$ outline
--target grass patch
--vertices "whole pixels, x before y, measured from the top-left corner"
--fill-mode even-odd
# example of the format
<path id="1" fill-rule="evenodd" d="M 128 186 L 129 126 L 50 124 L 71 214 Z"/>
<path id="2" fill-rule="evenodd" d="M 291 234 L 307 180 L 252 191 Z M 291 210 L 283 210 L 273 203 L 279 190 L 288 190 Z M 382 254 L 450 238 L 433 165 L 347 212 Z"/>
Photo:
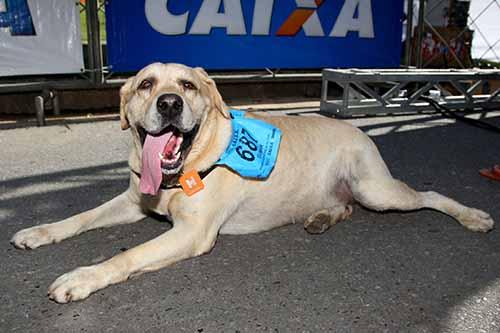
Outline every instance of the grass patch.
<path id="1" fill-rule="evenodd" d="M 105 22 L 106 22 L 104 10 L 104 6 L 102 5 L 101 7 L 101 5 L 103 1 L 99 1 L 99 8 L 103 8 L 98 12 L 100 31 L 100 36 L 101 44 L 106 44 L 106 26 Z M 84 44 L 88 44 L 88 34 L 87 30 L 86 11 L 82 9 L 84 8 L 80 6 L 80 17 L 81 29 L 82 43 Z"/>
<path id="2" fill-rule="evenodd" d="M 487 60 L 478 59 L 474 59 L 473 61 L 474 67 L 477 67 L 483 69 L 500 69 L 500 62 L 491 61 Z"/>

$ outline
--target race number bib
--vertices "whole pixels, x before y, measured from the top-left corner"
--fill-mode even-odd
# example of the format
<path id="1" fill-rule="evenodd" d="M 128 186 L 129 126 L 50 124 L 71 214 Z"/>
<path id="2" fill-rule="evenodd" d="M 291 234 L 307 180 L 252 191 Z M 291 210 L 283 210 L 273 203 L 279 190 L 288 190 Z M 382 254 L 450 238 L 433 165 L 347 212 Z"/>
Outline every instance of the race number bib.
<path id="1" fill-rule="evenodd" d="M 226 165 L 240 175 L 246 177 L 262 179 L 267 178 L 273 169 L 276 162 L 281 138 L 281 132 L 278 128 L 271 125 L 260 120 L 245 118 L 245 112 L 235 110 L 231 110 L 233 132 L 231 142 L 219 160 L 216 164 L 221 165 Z"/>

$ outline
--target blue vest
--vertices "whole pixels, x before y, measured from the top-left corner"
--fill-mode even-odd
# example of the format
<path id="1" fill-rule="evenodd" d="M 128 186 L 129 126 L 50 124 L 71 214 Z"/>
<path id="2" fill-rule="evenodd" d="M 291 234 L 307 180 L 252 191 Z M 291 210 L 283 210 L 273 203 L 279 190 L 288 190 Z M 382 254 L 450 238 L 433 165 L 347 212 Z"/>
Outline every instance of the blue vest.
<path id="1" fill-rule="evenodd" d="M 232 137 L 230 143 L 216 164 L 219 165 L 225 165 L 243 177 L 262 179 L 267 178 L 273 169 L 277 159 L 281 137 L 281 133 L 280 129 L 261 120 L 245 118 L 245 111 L 230 110 L 232 121 Z"/>

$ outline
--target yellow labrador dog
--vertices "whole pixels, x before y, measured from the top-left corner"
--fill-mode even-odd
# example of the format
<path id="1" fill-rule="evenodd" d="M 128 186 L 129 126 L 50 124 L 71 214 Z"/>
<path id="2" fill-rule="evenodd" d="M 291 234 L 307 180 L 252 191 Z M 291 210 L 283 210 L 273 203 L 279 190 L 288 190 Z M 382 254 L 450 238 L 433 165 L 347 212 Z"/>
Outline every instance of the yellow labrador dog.
<path id="1" fill-rule="evenodd" d="M 494 221 L 487 213 L 461 204 L 436 192 L 418 192 L 392 177 L 373 142 L 361 131 L 341 121 L 331 119 L 257 115 L 253 114 L 246 116 L 260 119 L 279 128 L 282 132 L 279 154 L 273 171 L 266 180 L 244 178 L 222 166 L 213 167 L 230 142 L 232 135 L 232 123 L 226 106 L 212 81 L 202 68 L 190 68 L 182 65 L 156 63 L 146 67 L 127 81 L 121 89 L 121 128 L 131 130 L 133 144 L 129 160 L 130 172 L 130 186 L 125 192 L 101 206 L 56 223 L 40 225 L 20 231 L 13 236 L 12 243 L 20 249 L 33 249 L 46 244 L 55 243 L 92 229 L 136 222 L 153 212 L 169 216 L 173 222 L 173 228 L 158 237 L 96 265 L 80 267 L 59 277 L 49 288 L 49 297 L 57 302 L 62 303 L 84 299 L 97 290 L 124 281 L 133 276 L 165 267 L 181 260 L 203 254 L 211 250 L 219 234 L 243 234 L 259 232 L 288 224 L 295 220 L 303 220 L 306 230 L 312 233 L 320 233 L 351 214 L 353 201 L 377 211 L 392 209 L 401 210 L 434 209 L 449 215 L 470 230 L 486 232 L 493 227 Z M 163 182 L 174 182 L 183 170 L 196 170 L 201 173 L 210 170 L 203 179 L 205 189 L 189 197 L 178 187 L 162 190 L 156 195 L 142 195 L 140 189 L 144 141 L 166 131 L 169 131 L 168 156 L 159 155 Z"/>

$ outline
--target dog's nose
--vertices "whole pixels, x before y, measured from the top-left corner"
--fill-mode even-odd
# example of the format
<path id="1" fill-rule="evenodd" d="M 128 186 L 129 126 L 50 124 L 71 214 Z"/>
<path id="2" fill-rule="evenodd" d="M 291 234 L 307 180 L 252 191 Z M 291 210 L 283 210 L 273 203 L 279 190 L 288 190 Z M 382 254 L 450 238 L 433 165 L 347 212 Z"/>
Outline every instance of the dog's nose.
<path id="1" fill-rule="evenodd" d="M 181 113 L 183 108 L 183 102 L 182 98 L 178 95 L 174 94 L 164 94 L 158 97 L 157 104 L 157 109 L 159 113 L 169 118 L 173 118 Z"/>

